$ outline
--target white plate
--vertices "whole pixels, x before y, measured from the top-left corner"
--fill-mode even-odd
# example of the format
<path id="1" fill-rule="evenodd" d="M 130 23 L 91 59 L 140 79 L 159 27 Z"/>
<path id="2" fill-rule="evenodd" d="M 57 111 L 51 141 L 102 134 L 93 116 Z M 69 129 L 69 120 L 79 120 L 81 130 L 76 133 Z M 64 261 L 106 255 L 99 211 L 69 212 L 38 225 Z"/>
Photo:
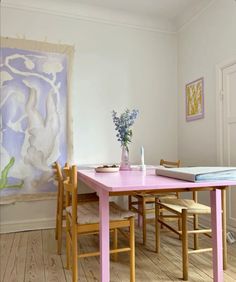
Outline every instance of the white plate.
<path id="1" fill-rule="evenodd" d="M 98 167 L 94 169 L 96 170 L 94 171 L 102 173 L 107 173 L 118 172 L 119 171 L 119 167 L 110 167 L 106 168 L 102 167 Z"/>

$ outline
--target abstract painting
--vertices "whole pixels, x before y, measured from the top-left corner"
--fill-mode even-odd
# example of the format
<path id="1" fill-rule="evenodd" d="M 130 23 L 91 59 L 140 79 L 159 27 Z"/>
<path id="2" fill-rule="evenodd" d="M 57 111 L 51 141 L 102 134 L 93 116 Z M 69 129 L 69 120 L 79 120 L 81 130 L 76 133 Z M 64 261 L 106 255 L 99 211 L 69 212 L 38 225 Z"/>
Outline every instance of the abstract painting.
<path id="1" fill-rule="evenodd" d="M 0 197 L 16 198 L 28 194 L 38 194 L 54 192 L 55 188 L 52 173 L 51 165 L 56 161 L 63 163 L 68 159 L 68 154 L 67 147 L 71 140 L 68 140 L 68 127 L 69 79 L 69 74 L 71 57 L 73 50 L 72 46 L 50 44 L 42 42 L 16 39 L 1 38 L 0 74 L 1 78 L 0 123 L 0 143 L 1 165 L 0 188 Z"/>
<path id="2" fill-rule="evenodd" d="M 200 78 L 186 85 L 186 121 L 190 121 L 203 118 L 204 116 L 204 78 Z"/>

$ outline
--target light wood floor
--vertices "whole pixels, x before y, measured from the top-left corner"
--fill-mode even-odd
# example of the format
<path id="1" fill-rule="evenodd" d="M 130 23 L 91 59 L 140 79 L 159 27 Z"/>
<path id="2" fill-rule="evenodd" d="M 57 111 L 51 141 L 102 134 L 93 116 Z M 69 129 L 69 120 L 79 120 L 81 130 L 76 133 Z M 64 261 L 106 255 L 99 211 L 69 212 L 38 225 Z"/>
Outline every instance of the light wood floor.
<path id="1" fill-rule="evenodd" d="M 63 255 L 59 257 L 56 253 L 56 246 L 54 236 L 54 230 L 40 230 L 7 234 L 0 235 L 0 282 L 62 282 L 71 281 L 71 276 L 70 271 L 64 269 L 65 261 L 65 244 L 63 247 Z M 154 246 L 154 227 L 149 224 L 148 231 L 148 244 L 145 248 L 141 243 L 141 231 L 136 227 L 136 281 L 148 282 L 151 281 L 174 281 L 179 282 L 182 275 L 181 270 L 181 249 L 180 241 L 170 232 L 163 230 L 161 236 L 161 243 L 162 252 L 158 255 L 153 252 Z M 211 253 L 203 253 L 190 256 L 189 281 L 212 281 L 212 257 Z M 92 257 L 79 260 L 79 271 L 80 281 L 86 282 L 91 281 L 98 281 L 99 273 L 99 257 Z M 129 281 L 129 258 L 127 253 L 118 255 L 118 262 L 111 262 L 111 281 Z M 224 275 L 224 281 L 236 282 L 236 244 L 229 245 L 228 254 L 228 268 Z M 81 238 L 79 246 L 81 250 L 94 250 L 98 244 L 98 235 L 91 235 Z M 204 237 L 201 241 L 201 246 L 209 245 L 210 239 Z M 121 245 L 126 242 L 122 239 Z"/>

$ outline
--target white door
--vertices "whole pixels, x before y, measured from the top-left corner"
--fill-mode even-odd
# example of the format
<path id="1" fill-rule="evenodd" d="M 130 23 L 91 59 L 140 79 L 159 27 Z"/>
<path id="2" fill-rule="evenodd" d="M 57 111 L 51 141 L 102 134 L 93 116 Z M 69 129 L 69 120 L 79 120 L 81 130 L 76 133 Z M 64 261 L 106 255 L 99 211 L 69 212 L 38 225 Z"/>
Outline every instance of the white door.
<path id="1" fill-rule="evenodd" d="M 223 112 L 223 161 L 224 165 L 232 166 L 236 166 L 236 63 L 223 69 L 222 75 L 223 81 L 222 80 L 223 92 L 223 108 L 222 106 Z M 228 219 L 227 221 L 230 226 L 236 228 L 236 191 L 235 186 L 233 189 L 229 188 L 228 195 L 227 207 L 228 211 Z"/>

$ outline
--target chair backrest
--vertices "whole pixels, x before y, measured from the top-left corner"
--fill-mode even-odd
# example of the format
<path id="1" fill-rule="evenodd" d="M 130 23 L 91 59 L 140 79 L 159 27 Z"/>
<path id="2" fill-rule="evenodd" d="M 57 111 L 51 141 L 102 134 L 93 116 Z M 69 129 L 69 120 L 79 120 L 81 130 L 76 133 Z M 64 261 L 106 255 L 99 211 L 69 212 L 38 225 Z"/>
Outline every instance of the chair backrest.
<path id="1" fill-rule="evenodd" d="M 62 210 L 63 210 L 64 206 L 64 195 L 65 197 L 64 190 L 64 181 L 67 176 L 68 175 L 64 172 L 68 171 L 69 167 L 67 163 L 65 165 L 63 169 L 63 170 L 58 162 L 54 162 L 54 163 L 52 166 L 54 174 L 54 179 L 56 180 L 57 184 L 57 204 L 59 209 Z"/>
<path id="2" fill-rule="evenodd" d="M 68 208 L 71 204 L 72 201 L 72 223 L 76 224 L 77 222 L 77 166 L 75 165 L 70 166 L 72 167 L 65 167 L 63 171 L 65 172 L 66 178 L 64 181 L 64 188 L 66 196 L 66 200 L 65 204 Z"/>
<path id="3" fill-rule="evenodd" d="M 177 162 L 172 161 L 168 161 L 163 159 L 160 160 L 160 165 L 165 166 L 163 167 L 171 168 L 180 167 L 180 160 L 176 161 Z"/>
<path id="4" fill-rule="evenodd" d="M 61 167 L 59 163 L 58 162 L 54 162 L 54 164 L 52 166 L 54 173 L 54 178 L 57 182 L 57 208 L 58 212 L 62 212 L 64 205 L 64 183 L 63 185 L 64 178 L 63 176 Z"/>
<path id="5" fill-rule="evenodd" d="M 63 180 L 62 172 L 60 164 L 58 162 L 54 162 L 52 166 L 54 174 L 54 179 L 58 182 Z"/>
<path id="6" fill-rule="evenodd" d="M 63 173 L 64 179 L 67 177 L 69 177 L 69 170 L 70 168 L 68 163 L 66 162 L 64 167 L 63 168 Z"/>

